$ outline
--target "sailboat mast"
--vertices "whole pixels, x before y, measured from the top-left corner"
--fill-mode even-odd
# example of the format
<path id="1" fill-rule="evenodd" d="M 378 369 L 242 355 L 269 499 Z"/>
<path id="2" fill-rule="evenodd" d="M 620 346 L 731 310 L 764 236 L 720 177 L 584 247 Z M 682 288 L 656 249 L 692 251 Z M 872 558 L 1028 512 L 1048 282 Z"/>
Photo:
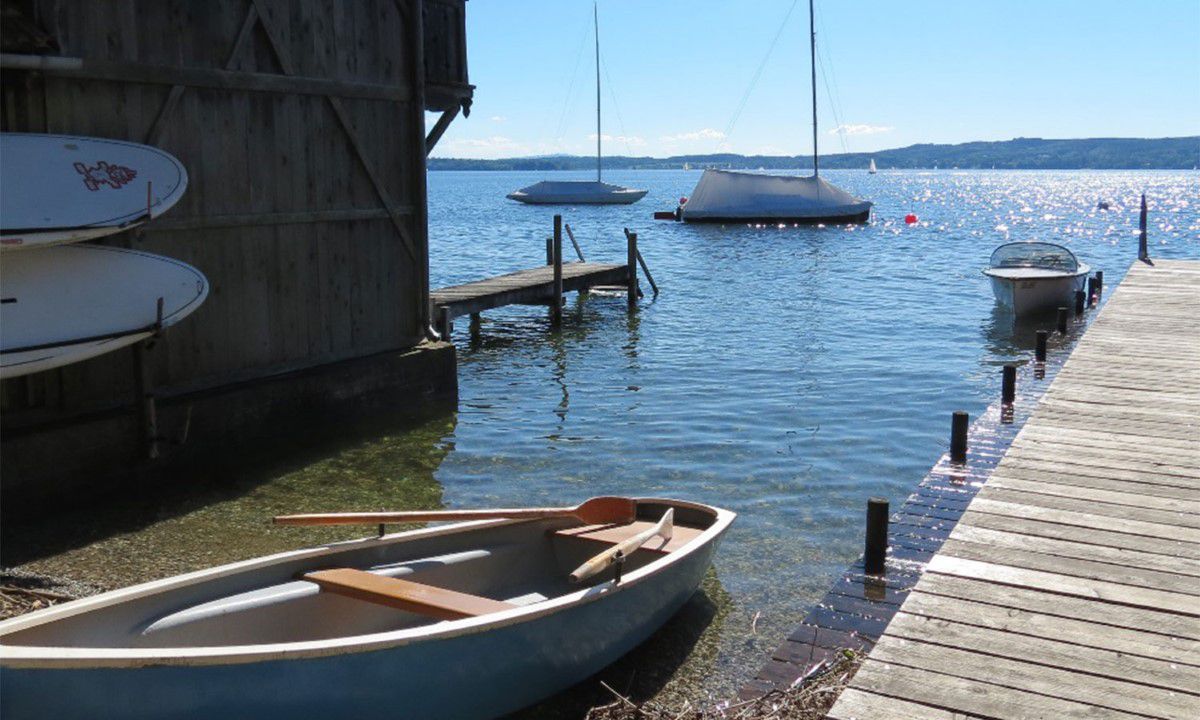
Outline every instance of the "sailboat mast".
<path id="1" fill-rule="evenodd" d="M 818 176 L 818 150 L 817 146 L 818 136 L 817 111 L 817 96 L 815 72 L 816 61 L 815 50 L 816 44 L 814 19 L 813 0 L 809 0 L 810 20 L 810 39 L 811 73 L 812 113 L 813 141 L 813 159 L 814 177 Z"/>
<path id="2" fill-rule="evenodd" d="M 601 98 L 600 75 L 600 62 L 598 28 L 598 13 L 597 4 L 595 1 L 593 6 L 594 14 L 595 53 L 596 65 L 596 108 L 597 160 L 596 164 L 597 174 L 597 182 L 601 182 Z"/>

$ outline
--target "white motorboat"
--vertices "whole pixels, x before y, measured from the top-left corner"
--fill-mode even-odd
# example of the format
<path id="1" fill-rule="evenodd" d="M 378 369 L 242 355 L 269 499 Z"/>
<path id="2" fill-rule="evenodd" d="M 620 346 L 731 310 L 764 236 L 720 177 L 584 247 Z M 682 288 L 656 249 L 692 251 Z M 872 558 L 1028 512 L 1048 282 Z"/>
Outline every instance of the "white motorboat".
<path id="1" fill-rule="evenodd" d="M 1070 250 L 1060 245 L 1043 242 L 1015 242 L 1001 245 L 993 253 L 988 267 L 981 271 L 990 278 L 996 301 L 1009 308 L 1017 315 L 1025 315 L 1073 304 L 1076 291 L 1083 290 L 1090 267 L 1080 262 Z"/>

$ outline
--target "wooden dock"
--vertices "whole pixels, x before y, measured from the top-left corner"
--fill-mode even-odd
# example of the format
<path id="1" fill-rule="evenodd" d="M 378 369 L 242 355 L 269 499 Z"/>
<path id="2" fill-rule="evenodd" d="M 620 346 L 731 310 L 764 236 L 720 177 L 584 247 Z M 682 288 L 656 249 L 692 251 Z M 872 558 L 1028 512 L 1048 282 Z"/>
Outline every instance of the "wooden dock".
<path id="1" fill-rule="evenodd" d="M 1155 260 L 1153 265 L 1137 263 L 1087 331 L 1033 413 L 938 549 L 828 716 L 837 720 L 917 718 L 1195 718 L 1200 708 L 1200 262 Z"/>
<path id="2" fill-rule="evenodd" d="M 546 240 L 546 265 L 492 277 L 469 283 L 433 290 L 430 294 L 431 316 L 437 324 L 438 334 L 445 339 L 451 337 L 452 318 L 469 314 L 472 319 L 472 333 L 478 327 L 479 315 L 482 311 L 515 304 L 549 305 L 551 312 L 551 324 L 558 327 L 562 320 L 562 297 L 565 292 L 580 292 L 599 287 L 612 288 L 625 291 L 630 309 L 635 306 L 640 295 L 637 271 L 639 262 L 657 296 L 657 288 L 638 249 L 637 234 L 625 229 L 627 255 L 625 264 L 605 264 L 585 261 L 580 247 L 568 225 L 566 229 L 580 261 L 568 263 L 563 261 L 563 220 L 561 215 L 554 215 L 553 236 Z"/>
<path id="3" fill-rule="evenodd" d="M 474 282 L 437 289 L 431 292 L 431 302 L 435 308 L 448 308 L 451 318 L 514 304 L 550 304 L 554 295 L 554 266 L 548 265 L 497 276 Z M 562 264 L 562 292 L 579 291 L 598 286 L 626 286 L 629 268 L 625 265 L 576 262 Z"/>

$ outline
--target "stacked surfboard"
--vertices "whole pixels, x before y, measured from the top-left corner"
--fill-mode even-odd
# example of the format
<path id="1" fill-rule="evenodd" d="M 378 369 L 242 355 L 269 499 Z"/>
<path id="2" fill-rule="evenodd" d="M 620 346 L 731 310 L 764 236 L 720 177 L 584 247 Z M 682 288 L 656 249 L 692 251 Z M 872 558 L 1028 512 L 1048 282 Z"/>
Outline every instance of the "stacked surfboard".
<path id="1" fill-rule="evenodd" d="M 170 258 L 122 248 L 78 243 L 120 232 L 150 221 L 175 205 L 187 187 L 187 172 L 176 158 L 155 148 L 128 142 L 74 136 L 0 133 L 0 380 L 74 363 L 136 343 L 183 319 L 201 305 L 208 293 L 208 280 L 196 268 Z"/>

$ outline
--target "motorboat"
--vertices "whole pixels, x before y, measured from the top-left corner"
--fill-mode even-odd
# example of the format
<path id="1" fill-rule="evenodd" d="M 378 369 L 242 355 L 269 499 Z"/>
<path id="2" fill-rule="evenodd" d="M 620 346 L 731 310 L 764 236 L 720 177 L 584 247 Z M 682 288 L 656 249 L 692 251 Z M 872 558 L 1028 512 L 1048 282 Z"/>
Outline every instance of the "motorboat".
<path id="1" fill-rule="evenodd" d="M 1044 242 L 1014 242 L 1001 245 L 992 253 L 989 266 L 981 271 L 990 278 L 996 301 L 1010 309 L 1017 315 L 1031 314 L 1073 304 L 1076 291 L 1083 290 L 1091 267 L 1078 261 L 1073 252 L 1060 245 Z"/>

